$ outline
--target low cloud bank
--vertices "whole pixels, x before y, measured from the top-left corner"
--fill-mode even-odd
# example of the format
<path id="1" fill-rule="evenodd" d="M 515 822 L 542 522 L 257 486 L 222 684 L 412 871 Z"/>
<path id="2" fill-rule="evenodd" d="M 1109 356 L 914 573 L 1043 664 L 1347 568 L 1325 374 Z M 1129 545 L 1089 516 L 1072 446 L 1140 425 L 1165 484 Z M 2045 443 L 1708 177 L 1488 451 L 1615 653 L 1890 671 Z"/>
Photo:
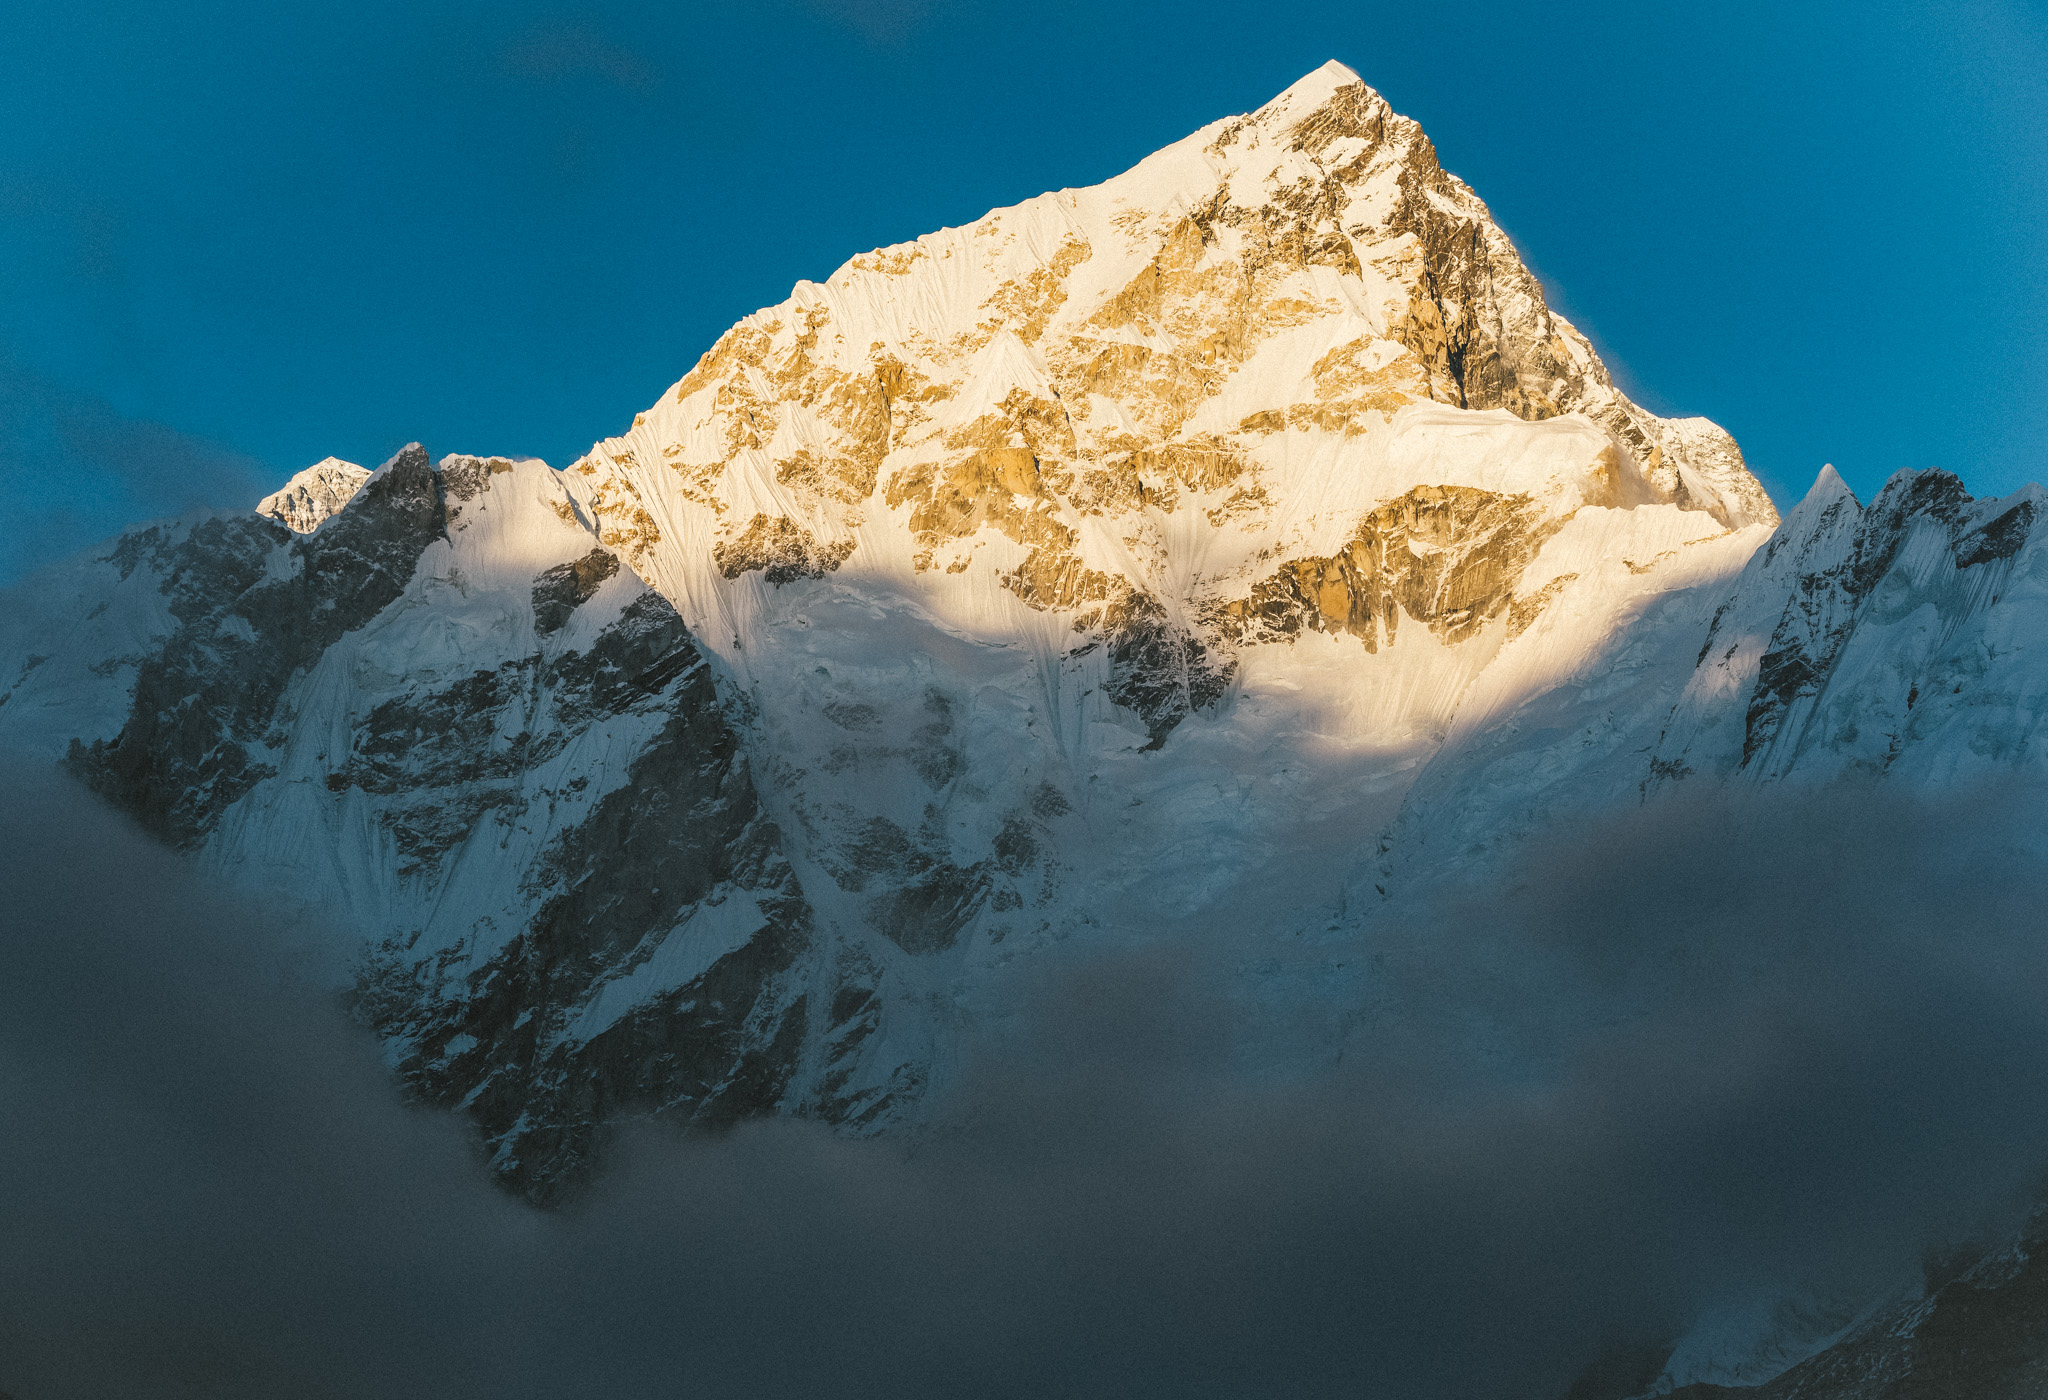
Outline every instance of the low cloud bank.
<path id="1" fill-rule="evenodd" d="M 1555 1396 L 1600 1355 L 1672 1340 L 1700 1307 L 1786 1283 L 1878 1289 L 1913 1271 L 1922 1249 L 2008 1224 L 2048 1158 L 2048 958 L 2040 858 L 2019 848 L 2015 794 L 1914 807 L 1873 792 L 1673 804 L 1560 831 L 1528 853 L 1501 887 L 1300 959 L 1365 959 L 1361 1013 L 1334 1068 L 1281 1074 L 1247 1053 L 1235 1011 L 1244 941 L 1226 933 L 1025 969 L 1019 1015 L 975 1053 L 934 1129 L 909 1142 L 849 1142 L 802 1123 L 761 1123 L 708 1142 L 651 1129 L 628 1135 L 593 1195 L 546 1216 L 489 1187 L 459 1122 L 399 1103 L 371 1040 L 293 977 L 289 935 L 57 781 L 9 769 L 0 851 L 0 1387 L 25 1400 L 141 1395 L 401 1397 L 876 1396 Z"/>
<path id="2" fill-rule="evenodd" d="M 203 506 L 251 508 L 269 488 L 260 484 L 270 475 L 261 464 L 225 446 L 151 420 L 129 418 L 98 397 L 71 390 L 30 368 L 0 343 L 0 470 L 10 489 L 9 511 L 0 524 L 0 586 L 12 586 L 32 571 L 76 553 L 133 522 Z"/>

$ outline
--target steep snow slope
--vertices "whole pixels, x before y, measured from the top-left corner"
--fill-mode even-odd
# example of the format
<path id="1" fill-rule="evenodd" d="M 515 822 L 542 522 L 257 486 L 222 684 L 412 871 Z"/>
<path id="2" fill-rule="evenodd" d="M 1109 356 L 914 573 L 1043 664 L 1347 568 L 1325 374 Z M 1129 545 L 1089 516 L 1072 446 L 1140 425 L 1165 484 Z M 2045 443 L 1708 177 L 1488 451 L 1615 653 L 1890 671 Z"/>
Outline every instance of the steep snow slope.
<path id="1" fill-rule="evenodd" d="M 1655 420 L 1617 394 L 1582 337 L 1556 317 L 1479 200 L 1439 167 L 1427 139 L 1340 66 L 1328 65 L 1249 117 L 1214 124 L 1099 188 L 1050 195 L 863 258 L 735 327 L 669 394 L 567 474 L 606 543 L 673 601 L 744 699 L 756 768 L 820 918 L 875 963 L 941 1042 L 910 1052 L 943 1060 L 944 1009 L 972 1015 L 985 966 L 1082 929 L 1133 932 L 1316 920 L 1482 684 L 1495 707 L 1596 654 L 1649 600 L 1678 588 L 1724 586 L 1776 518 L 1727 436 L 1705 422 Z M 877 1053 L 868 1083 L 924 1073 Z"/>
<path id="2" fill-rule="evenodd" d="M 1897 473 L 1867 509 L 1827 467 L 1805 499 L 1754 554 L 1734 539 L 1695 543 L 1696 586 L 1671 589 L 1680 571 L 1636 591 L 1643 604 L 1619 630 L 1574 634 L 1564 607 L 1530 630 L 1584 636 L 1584 645 L 1543 676 L 1518 676 L 1499 664 L 1472 690 L 1445 745 L 1409 793 L 1381 854 L 1353 873 L 1349 894 L 1360 908 L 1432 889 L 1459 872 L 1466 878 L 1550 815 L 1630 804 L 1693 781 L 1824 782 L 1850 775 L 1890 776 L 1924 788 L 2042 766 L 2041 717 L 2048 712 L 2048 541 L 2037 526 L 2042 489 L 2032 485 L 2004 499 L 1972 500 L 1954 475 L 1935 470 Z M 1714 587 L 1746 555 L 1732 581 Z"/>
<path id="3" fill-rule="evenodd" d="M 2036 530 L 2044 492 L 2033 485 L 2002 499 L 1973 500 L 1954 476 L 1938 471 L 1897 473 L 1865 510 L 1829 469 L 1765 551 L 1753 558 L 1709 628 L 1694 676 L 1660 746 L 1655 776 L 1670 781 L 1693 773 L 1824 776 L 1847 770 L 1894 772 L 1923 783 L 1975 776 L 2009 765 L 2042 762 L 2033 740 L 2048 700 L 2048 679 L 2036 661 L 2048 636 L 2048 559 Z"/>
<path id="4" fill-rule="evenodd" d="M 425 1095 L 466 1108 L 487 1132 L 507 1181 L 542 1196 L 581 1167 L 595 1123 L 638 1108 L 720 1120 L 773 1108 L 791 1077 L 791 1063 L 768 1053 L 803 1025 L 797 961 L 808 947 L 809 914 L 756 795 L 704 661 L 672 608 L 595 544 L 555 473 L 541 464 L 450 457 L 435 466 L 414 446 L 377 471 L 341 512 L 304 537 L 256 515 L 216 517 L 135 531 L 100 558 L 75 562 L 9 612 L 12 684 L 0 713 L 7 740 L 57 758 L 160 835 L 289 908 L 310 906 L 369 940 L 339 958 L 398 1067 Z"/>

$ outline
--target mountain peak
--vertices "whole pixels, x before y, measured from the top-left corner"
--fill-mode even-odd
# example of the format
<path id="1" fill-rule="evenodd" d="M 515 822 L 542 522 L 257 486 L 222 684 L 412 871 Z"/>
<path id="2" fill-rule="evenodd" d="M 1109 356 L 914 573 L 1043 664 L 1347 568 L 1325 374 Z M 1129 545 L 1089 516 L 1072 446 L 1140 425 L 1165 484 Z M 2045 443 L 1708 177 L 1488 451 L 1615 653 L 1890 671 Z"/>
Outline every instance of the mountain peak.
<path id="1" fill-rule="evenodd" d="M 1345 64 L 1332 59 L 1303 76 L 1259 109 L 1259 115 L 1283 110 L 1305 112 L 1325 104 L 1338 92 L 1351 87 L 1361 88 L 1369 95 L 1376 98 L 1378 94 L 1363 82 L 1359 75 Z"/>
<path id="2" fill-rule="evenodd" d="M 1801 505 L 1812 502 L 1822 506 L 1830 504 L 1846 495 L 1853 498 L 1853 493 L 1832 464 L 1824 464 Z"/>
<path id="3" fill-rule="evenodd" d="M 358 465 L 330 456 L 297 473 L 278 491 L 262 499 L 255 508 L 257 513 L 280 521 L 299 534 L 309 534 L 327 519 L 343 508 L 369 478 L 372 473 Z"/>
<path id="4" fill-rule="evenodd" d="M 90 567 L 107 608 L 84 634 L 62 617 L 0 656 L 9 730 L 28 728 L 185 843 L 215 845 L 224 864 L 311 893 L 373 926 L 384 1031 L 425 1093 L 470 1105 L 480 1082 L 524 1085 L 477 1110 L 505 1173 L 542 1192 L 583 1153 L 561 1116 L 580 1094 L 704 1115 L 781 1107 L 856 1126 L 906 1113 L 945 1060 L 919 1007 L 982 996 L 979 970 L 1094 929 L 1319 918 L 1389 822 L 1424 769 L 1434 773 L 1415 807 L 1484 819 L 1506 808 L 1462 799 L 1455 777 L 1521 707 L 1561 708 L 1528 733 L 1624 732 L 1571 717 L 1628 678 L 1610 664 L 1650 628 L 1649 652 L 1689 661 L 1699 648 L 1685 598 L 1733 578 L 1775 517 L 1729 436 L 1704 420 L 1664 420 L 1631 403 L 1543 293 L 1476 195 L 1443 173 L 1422 130 L 1333 62 L 1254 113 L 1210 125 L 1099 186 L 1042 196 L 862 257 L 734 325 L 665 396 L 570 467 L 404 449 L 377 471 L 322 461 L 262 504 L 300 538 L 251 519 L 135 534 Z M 117 715 L 95 687 L 142 636 L 159 652 Z M 482 996 L 493 978 L 520 979 L 535 948 L 581 979 Z M 1669 712 L 1672 666 L 1646 671 L 1641 714 Z M 659 1091 L 617 1077 L 654 1062 L 678 1066 Z M 1543 773 L 1593 763 L 1576 738 Z M 1469 852 L 1480 832 L 1417 848 Z M 1631 733 L 1616 764 L 1655 742 Z"/>

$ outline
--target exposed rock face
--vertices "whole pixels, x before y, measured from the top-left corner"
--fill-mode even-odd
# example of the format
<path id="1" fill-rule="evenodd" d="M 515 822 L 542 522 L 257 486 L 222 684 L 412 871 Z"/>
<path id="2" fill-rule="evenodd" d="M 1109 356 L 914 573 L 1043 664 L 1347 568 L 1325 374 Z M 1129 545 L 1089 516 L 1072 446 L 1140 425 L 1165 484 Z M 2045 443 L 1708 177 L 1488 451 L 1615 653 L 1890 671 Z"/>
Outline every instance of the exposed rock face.
<path id="1" fill-rule="evenodd" d="M 425 1098 L 465 1110 L 483 1131 L 507 1185 L 548 1200 L 586 1174 L 608 1122 L 642 1111 L 716 1122 L 793 1106 L 799 1065 L 831 1066 L 826 1007 L 811 1002 L 812 917 L 703 656 L 676 611 L 594 540 L 556 474 L 541 464 L 452 456 L 435 465 L 414 445 L 388 463 L 333 517 L 303 537 L 259 516 L 220 516 L 138 530 L 81 569 L 94 620 L 128 614 L 119 631 L 139 652 L 96 659 L 84 675 L 125 693 L 125 712 L 79 734 L 59 676 L 37 665 L 10 692 L 16 739 L 38 743 L 159 834 L 289 903 L 304 902 L 370 936 L 353 960 L 356 1007 L 386 1037 L 400 1074 Z"/>
<path id="2" fill-rule="evenodd" d="M 788 518 L 756 513 L 743 533 L 714 547 L 713 556 L 722 574 L 730 580 L 750 571 L 762 571 L 770 584 L 782 584 L 801 578 L 817 578 L 836 569 L 853 547 L 852 540 L 822 547 L 807 531 Z"/>
<path id="3" fill-rule="evenodd" d="M 131 719 L 112 740 L 73 745 L 68 761 L 75 774 L 169 841 L 191 847 L 206 835 L 225 809 L 274 772 L 272 732 L 287 685 L 315 663 L 339 636 L 363 625 L 400 596 L 426 547 L 445 528 L 440 480 L 415 444 L 365 482 L 360 504 L 330 529 L 288 543 L 254 522 L 214 521 L 200 527 L 155 564 L 169 571 L 165 586 L 180 626 L 163 651 L 145 661 L 135 685 Z"/>
<path id="4" fill-rule="evenodd" d="M 1622 397 L 1579 333 L 1549 312 L 1540 287 L 1474 193 L 1442 168 L 1429 139 L 1362 85 L 1340 89 L 1327 106 L 1294 129 L 1294 146 L 1322 164 L 1345 156 L 1302 201 L 1318 213 L 1339 207 L 1345 186 L 1368 174 L 1389 147 L 1399 151 L 1398 198 L 1384 216 L 1384 231 L 1413 238 L 1412 293 L 1396 336 L 1425 367 L 1430 397 L 1473 409 L 1503 408 L 1529 420 L 1582 411 L 1608 427 L 1636 456 L 1659 491 L 1714 512 L 1731 525 L 1777 522 L 1768 497 L 1744 468 L 1731 438 L 1701 419 L 1666 424 Z"/>
<path id="5" fill-rule="evenodd" d="M 2040 487 L 1999 500 L 1973 500 L 1956 477 L 1941 471 L 1901 472 L 1863 509 L 1830 469 L 1766 547 L 1756 555 L 1709 622 L 1691 683 L 1660 740 L 1653 776 L 1661 781 L 1703 771 L 1771 778 L 1812 771 L 1919 769 L 1929 753 L 1962 744 L 1977 760 L 2016 760 L 2028 746 L 2041 689 L 2016 651 L 2037 629 Z M 1742 696 L 1738 730 L 1728 702 Z"/>
<path id="6" fill-rule="evenodd" d="M 570 620 L 576 608 L 589 601 L 603 583 L 618 572 L 619 566 L 616 556 L 599 546 L 582 558 L 544 570 L 537 578 L 533 588 L 532 598 L 536 630 L 542 633 L 557 631 Z"/>
<path id="7" fill-rule="evenodd" d="M 524 928 L 487 958 L 420 960 L 404 940 L 388 939 L 366 961 L 358 1004 L 397 1050 L 400 1072 L 429 1098 L 470 1111 L 495 1147 L 494 1165 L 514 1186 L 543 1199 L 582 1177 L 601 1127 L 635 1110 L 724 1123 L 777 1109 L 789 1087 L 808 1028 L 802 980 L 790 974 L 809 946 L 810 913 L 718 705 L 709 672 L 671 608 L 654 594 L 643 594 L 588 645 L 507 677 L 480 671 L 468 683 L 374 709 L 349 767 L 329 779 L 330 788 L 361 787 L 396 799 L 383 814 L 406 858 L 435 863 L 472 834 L 483 812 L 519 808 L 534 800 L 520 781 L 600 721 L 630 715 L 659 721 L 617 786 L 545 843 L 525 872 L 521 890 L 535 906 Z M 511 704 L 529 721 L 552 709 L 556 725 L 493 746 Z"/>
<path id="8" fill-rule="evenodd" d="M 1368 514 L 1342 552 L 1334 557 L 1298 559 L 1252 590 L 1251 597 L 1225 605 L 1224 614 L 1235 634 L 1269 641 L 1292 637 L 1304 628 L 1351 634 L 1375 652 L 1381 638 L 1394 642 L 1403 616 L 1425 625 L 1447 642 L 1464 641 L 1516 603 L 1514 588 L 1544 542 L 1563 522 L 1546 517 L 1528 496 L 1507 497 L 1469 488 L 1422 487 Z M 1515 630 L 1525 627 L 1546 598 L 1539 592 L 1522 601 L 1529 605 Z"/>
<path id="9" fill-rule="evenodd" d="M 369 472 L 356 464 L 329 457 L 298 473 L 279 491 L 257 503 L 256 513 L 278 520 L 296 533 L 309 534 L 344 507 L 370 476 Z"/>

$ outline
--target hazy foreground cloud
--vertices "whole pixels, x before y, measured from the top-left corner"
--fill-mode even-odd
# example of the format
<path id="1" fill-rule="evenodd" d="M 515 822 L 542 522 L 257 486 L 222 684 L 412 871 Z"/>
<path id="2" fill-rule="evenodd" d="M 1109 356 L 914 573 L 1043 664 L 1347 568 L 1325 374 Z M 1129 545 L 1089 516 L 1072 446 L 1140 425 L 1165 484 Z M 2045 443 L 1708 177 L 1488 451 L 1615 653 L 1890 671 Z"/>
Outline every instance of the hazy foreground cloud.
<path id="1" fill-rule="evenodd" d="M 1232 939 L 1220 937 L 1031 970 L 1023 1014 L 972 1061 L 938 1128 L 906 1144 L 846 1142 L 804 1123 L 765 1124 L 696 1144 L 653 1129 L 621 1143 L 597 1192 L 553 1216 L 534 1213 L 487 1186 L 456 1123 L 397 1103 L 371 1042 L 293 977 L 292 931 L 213 889 L 70 789 L 9 769 L 0 853 L 0 1386 L 25 1400 L 149 1395 L 414 1397 L 861 1396 L 1554 1396 L 1603 1349 L 1670 1338 L 1700 1305 L 1786 1280 L 1877 1287 L 1914 1269 L 1922 1246 L 1999 1225 L 2048 1153 L 2039 864 L 2006 847 L 2010 806 L 1993 795 L 1937 811 L 1834 801 L 1778 813 L 1680 805 L 1561 835 L 1520 867 L 1506 889 L 1380 938 L 1373 1007 L 1333 1071 L 1282 1076 L 1246 1070 L 1231 1006 Z"/>
<path id="2" fill-rule="evenodd" d="M 128 417 L 98 397 L 68 389 L 0 350 L 0 477 L 9 491 L 9 509 L 0 528 L 0 584 L 9 583 L 24 572 L 84 548 L 135 521 L 203 506 L 252 506 L 268 490 L 262 465 L 225 447 L 153 421 Z"/>

